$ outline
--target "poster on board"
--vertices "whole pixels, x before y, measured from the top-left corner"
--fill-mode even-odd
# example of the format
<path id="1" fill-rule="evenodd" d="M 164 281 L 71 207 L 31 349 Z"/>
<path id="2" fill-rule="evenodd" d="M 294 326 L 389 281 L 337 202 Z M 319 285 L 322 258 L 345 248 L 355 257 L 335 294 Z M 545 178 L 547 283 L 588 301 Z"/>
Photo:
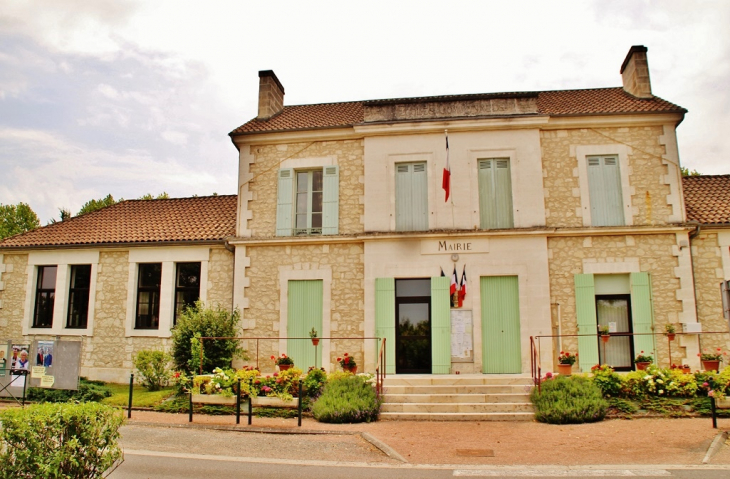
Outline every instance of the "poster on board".
<path id="1" fill-rule="evenodd" d="M 35 366 L 40 366 L 49 367 L 53 365 L 53 357 L 54 341 L 37 341 L 37 350 Z"/>
<path id="2" fill-rule="evenodd" d="M 8 344 L 0 344 L 0 377 L 5 376 L 7 368 L 9 370 L 8 357 Z"/>

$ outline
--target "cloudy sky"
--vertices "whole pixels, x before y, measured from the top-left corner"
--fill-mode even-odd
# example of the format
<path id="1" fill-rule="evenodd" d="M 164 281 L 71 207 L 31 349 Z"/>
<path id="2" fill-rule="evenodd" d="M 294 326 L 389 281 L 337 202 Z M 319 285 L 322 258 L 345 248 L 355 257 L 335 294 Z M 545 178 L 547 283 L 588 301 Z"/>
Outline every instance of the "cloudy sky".
<path id="1" fill-rule="evenodd" d="M 29 203 L 44 224 L 63 207 L 75 212 L 88 200 L 108 195 L 129 198 L 165 191 L 174 197 L 236 193 L 237 153 L 226 133 L 257 115 L 258 70 L 273 69 L 285 87 L 287 105 L 412 96 L 621 86 L 620 66 L 631 45 L 647 45 L 653 93 L 690 110 L 678 131 L 682 164 L 706 174 L 730 174 L 730 27 L 730 1 L 621 0 L 613 1 L 348 1 L 151 1 L 3 0 L 0 12 L 0 204 Z"/>

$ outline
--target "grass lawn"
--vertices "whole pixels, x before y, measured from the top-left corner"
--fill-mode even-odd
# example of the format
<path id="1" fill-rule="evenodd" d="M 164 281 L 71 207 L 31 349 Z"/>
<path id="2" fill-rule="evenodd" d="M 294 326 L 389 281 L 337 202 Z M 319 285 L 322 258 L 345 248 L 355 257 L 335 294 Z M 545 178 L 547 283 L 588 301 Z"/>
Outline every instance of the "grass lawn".
<path id="1" fill-rule="evenodd" d="M 133 389 L 133 407 L 153 407 L 174 394 L 174 388 L 170 387 L 164 388 L 158 391 L 151 392 L 139 385 L 135 385 Z M 124 384 L 106 383 L 105 387 L 109 388 L 112 392 L 112 396 L 103 399 L 102 403 L 110 405 L 127 407 L 129 399 L 129 384 Z"/>

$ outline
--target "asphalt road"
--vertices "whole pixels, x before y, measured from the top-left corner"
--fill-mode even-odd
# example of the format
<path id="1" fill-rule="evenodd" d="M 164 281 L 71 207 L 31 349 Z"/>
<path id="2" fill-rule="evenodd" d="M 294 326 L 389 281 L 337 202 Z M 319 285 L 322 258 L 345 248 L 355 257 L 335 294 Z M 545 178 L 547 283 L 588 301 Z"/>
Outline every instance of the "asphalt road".
<path id="1" fill-rule="evenodd" d="M 422 465 L 408 464 L 386 454 L 358 434 L 270 434 L 197 428 L 152 427 L 136 425 L 122 427 L 122 443 L 125 454 L 124 460 L 108 477 L 112 479 L 134 479 L 151 478 L 160 479 L 219 478 L 334 478 L 353 479 L 376 478 L 382 479 L 411 478 L 433 479 L 451 477 L 498 477 L 502 478 L 547 477 L 655 478 L 662 477 L 689 479 L 727 479 L 730 475 L 730 466 L 585 466 L 577 467 L 555 466 L 506 466 Z"/>

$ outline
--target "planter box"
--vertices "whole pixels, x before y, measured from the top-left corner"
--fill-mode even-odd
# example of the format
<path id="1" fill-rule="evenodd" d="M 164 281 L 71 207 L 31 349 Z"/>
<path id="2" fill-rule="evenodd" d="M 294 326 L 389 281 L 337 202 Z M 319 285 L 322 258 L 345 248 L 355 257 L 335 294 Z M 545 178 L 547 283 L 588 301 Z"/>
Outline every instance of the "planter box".
<path id="1" fill-rule="evenodd" d="M 217 405 L 236 406 L 236 397 L 234 396 L 210 395 L 208 394 L 192 394 L 192 402 L 196 404 L 212 404 Z"/>
<path id="2" fill-rule="evenodd" d="M 726 397 L 719 399 L 715 398 L 715 404 L 717 409 L 730 409 L 730 398 Z"/>
<path id="3" fill-rule="evenodd" d="M 275 397 L 262 397 L 261 396 L 252 398 L 252 407 L 267 407 L 290 408 L 298 408 L 299 404 L 299 398 L 294 398 L 289 401 L 283 401 L 282 399 Z"/>

